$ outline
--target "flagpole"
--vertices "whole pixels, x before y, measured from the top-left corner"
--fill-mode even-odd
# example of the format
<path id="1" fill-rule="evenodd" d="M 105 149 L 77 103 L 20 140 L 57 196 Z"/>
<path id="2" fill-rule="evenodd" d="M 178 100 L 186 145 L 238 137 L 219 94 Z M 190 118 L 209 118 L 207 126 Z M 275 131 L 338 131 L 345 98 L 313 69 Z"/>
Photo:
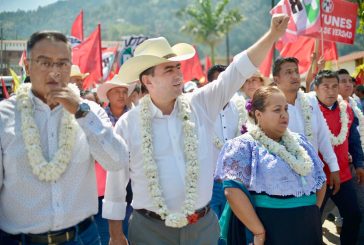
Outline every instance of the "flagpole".
<path id="1" fill-rule="evenodd" d="M 1 64 L 0 71 L 0 75 L 4 74 L 3 73 L 3 28 L 1 24 L 0 29 L 0 66 Z"/>
<path id="2" fill-rule="evenodd" d="M 274 62 L 276 58 L 275 55 L 275 42 L 273 45 L 274 49 L 273 47 L 273 56 L 272 54 L 273 62 Z M 271 3 L 271 9 L 273 9 L 275 5 L 275 0 L 272 0 Z"/>

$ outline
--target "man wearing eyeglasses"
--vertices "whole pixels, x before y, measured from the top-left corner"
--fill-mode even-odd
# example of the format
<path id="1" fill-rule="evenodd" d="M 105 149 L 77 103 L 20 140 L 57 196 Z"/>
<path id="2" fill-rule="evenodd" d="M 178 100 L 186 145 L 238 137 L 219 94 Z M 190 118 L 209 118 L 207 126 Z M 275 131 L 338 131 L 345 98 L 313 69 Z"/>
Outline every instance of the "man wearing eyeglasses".
<path id="1" fill-rule="evenodd" d="M 124 140 L 113 132 L 111 123 L 105 111 L 93 102 L 81 99 L 75 85 L 69 87 L 71 63 L 71 49 L 64 34 L 56 32 L 37 32 L 32 35 L 27 43 L 26 71 L 32 83 L 21 85 L 16 95 L 0 103 L 0 244 L 21 244 L 25 245 L 40 244 L 101 244 L 93 216 L 98 210 L 98 204 L 94 162 L 106 163 L 102 166 L 110 171 L 122 169 L 122 162 L 128 162 L 128 154 Z"/>

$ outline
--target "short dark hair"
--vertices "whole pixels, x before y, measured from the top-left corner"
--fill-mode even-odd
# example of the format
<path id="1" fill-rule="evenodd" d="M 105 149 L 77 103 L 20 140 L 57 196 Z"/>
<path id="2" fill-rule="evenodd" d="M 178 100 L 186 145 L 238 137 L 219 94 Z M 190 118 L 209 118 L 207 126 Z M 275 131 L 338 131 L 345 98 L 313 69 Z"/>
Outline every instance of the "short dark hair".
<path id="1" fill-rule="evenodd" d="M 274 62 L 272 70 L 272 75 L 274 76 L 278 76 L 281 69 L 281 66 L 285 63 L 295 63 L 298 67 L 299 61 L 297 58 L 293 57 L 278 57 Z"/>
<path id="2" fill-rule="evenodd" d="M 219 64 L 213 66 L 208 70 L 207 74 L 207 78 L 208 82 L 212 82 L 213 80 L 213 76 L 215 72 L 219 72 L 220 73 L 226 70 L 227 66 Z"/>
<path id="3" fill-rule="evenodd" d="M 343 69 L 339 69 L 337 72 L 338 75 L 342 75 L 345 74 L 350 75 L 348 71 L 347 70 L 342 68 Z"/>
<path id="4" fill-rule="evenodd" d="M 321 70 L 316 76 L 314 80 L 314 83 L 317 88 L 323 81 L 323 78 L 336 78 L 338 83 L 339 83 L 339 78 L 337 72 L 328 70 Z"/>
<path id="5" fill-rule="evenodd" d="M 150 75 L 154 76 L 155 68 L 155 66 L 154 66 L 152 67 L 151 67 L 147 69 L 140 73 L 139 78 L 140 83 L 141 81 L 141 91 L 142 93 L 147 92 L 148 92 L 148 90 L 142 81 L 142 77 L 145 75 Z"/>
<path id="6" fill-rule="evenodd" d="M 30 53 L 33 48 L 34 48 L 35 44 L 44 39 L 48 39 L 54 41 L 59 41 L 68 44 L 71 51 L 71 46 L 69 45 L 68 40 L 66 36 L 63 33 L 55 31 L 40 31 L 32 34 L 27 42 L 26 52 L 27 54 L 27 58 L 30 58 Z"/>

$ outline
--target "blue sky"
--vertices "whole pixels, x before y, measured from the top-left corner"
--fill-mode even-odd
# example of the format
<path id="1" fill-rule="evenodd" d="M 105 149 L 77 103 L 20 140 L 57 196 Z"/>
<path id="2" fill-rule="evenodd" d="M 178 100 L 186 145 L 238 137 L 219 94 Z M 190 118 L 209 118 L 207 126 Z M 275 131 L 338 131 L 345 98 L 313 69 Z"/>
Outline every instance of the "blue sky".
<path id="1" fill-rule="evenodd" d="M 22 10 L 35 10 L 40 6 L 45 6 L 52 3 L 56 2 L 58 0 L 0 0 L 0 12 L 9 11 L 15 12 L 16 11 L 19 9 Z"/>

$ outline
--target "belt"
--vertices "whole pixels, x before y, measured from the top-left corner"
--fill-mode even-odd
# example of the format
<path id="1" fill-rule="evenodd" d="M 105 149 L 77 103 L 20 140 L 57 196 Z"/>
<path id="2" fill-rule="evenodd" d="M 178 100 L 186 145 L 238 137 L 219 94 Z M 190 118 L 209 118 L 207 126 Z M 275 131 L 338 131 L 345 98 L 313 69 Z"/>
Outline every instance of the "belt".
<path id="1" fill-rule="evenodd" d="M 207 215 L 210 210 L 210 206 L 208 203 L 206 206 L 202 208 L 197 210 L 192 214 L 186 217 L 189 223 L 189 224 L 193 224 L 197 222 L 200 219 Z M 161 218 L 161 216 L 156 213 L 155 212 L 144 209 L 135 209 L 135 211 L 148 218 L 151 218 L 156 219 L 162 221 L 164 221 L 165 220 Z"/>
<path id="2" fill-rule="evenodd" d="M 94 220 L 92 216 L 83 221 L 76 225 L 62 230 L 56 231 L 50 231 L 45 233 L 37 234 L 20 234 L 14 235 L 1 231 L 4 235 L 13 240 L 19 241 L 20 245 L 23 240 L 23 237 L 24 238 L 26 242 L 32 243 L 43 244 L 50 244 L 54 245 L 59 244 L 73 240 L 75 239 L 76 233 L 80 234 L 86 230 L 92 224 Z"/>

